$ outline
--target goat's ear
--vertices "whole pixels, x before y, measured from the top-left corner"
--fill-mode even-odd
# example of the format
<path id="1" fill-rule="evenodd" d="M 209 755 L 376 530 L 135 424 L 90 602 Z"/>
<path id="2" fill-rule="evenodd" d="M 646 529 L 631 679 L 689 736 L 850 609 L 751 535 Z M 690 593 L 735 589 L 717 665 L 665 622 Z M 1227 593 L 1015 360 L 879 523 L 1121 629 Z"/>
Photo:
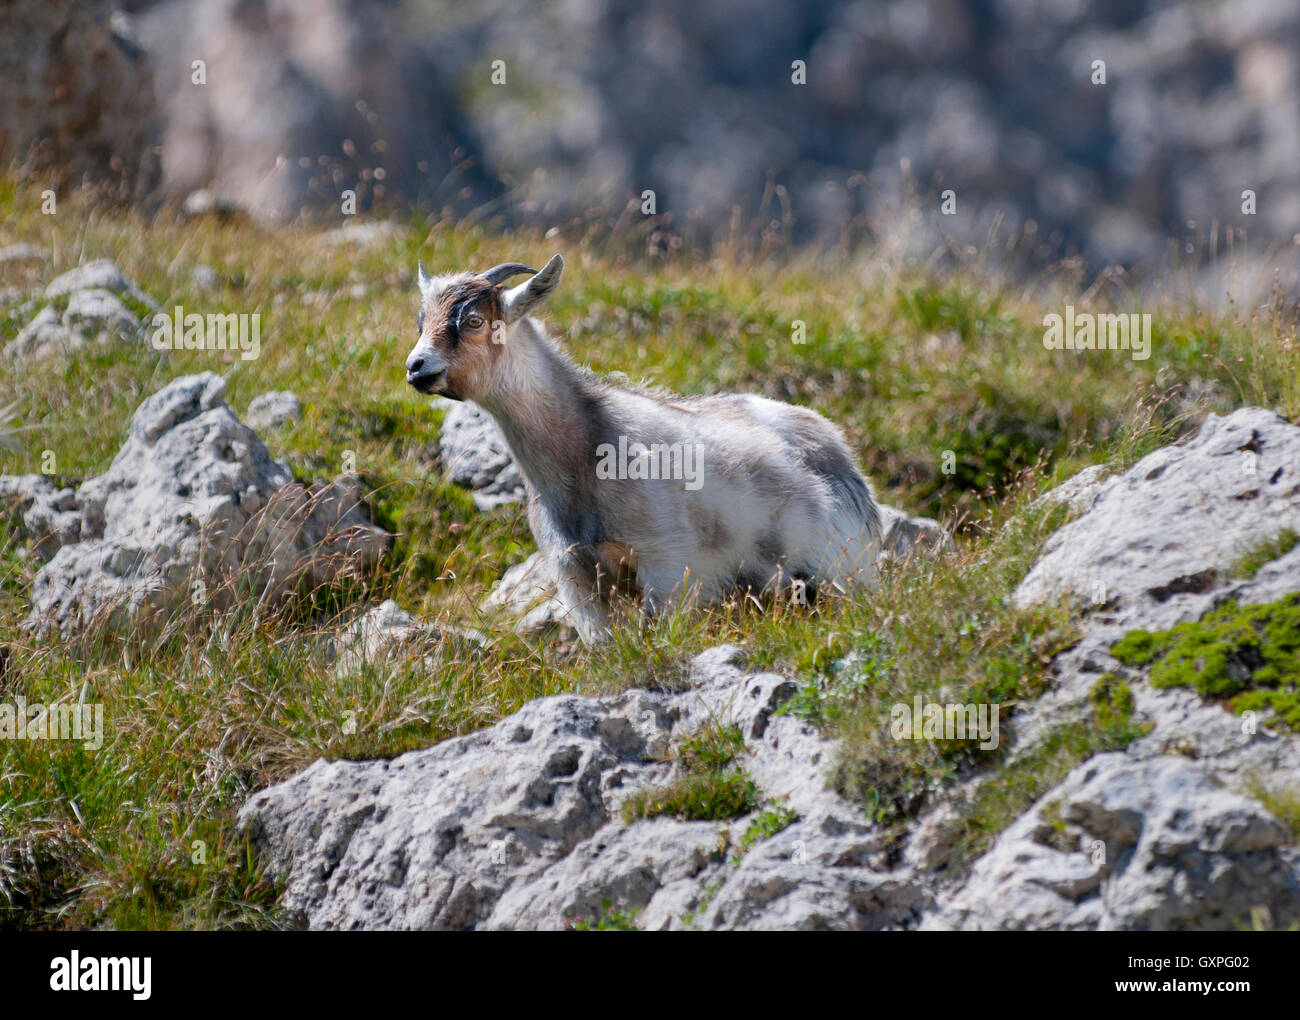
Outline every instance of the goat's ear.
<path id="1" fill-rule="evenodd" d="M 509 325 L 526 315 L 550 296 L 557 287 L 565 264 L 560 254 L 555 254 L 538 273 L 523 283 L 505 292 L 502 297 L 502 309 L 505 320 Z"/>
<path id="2" fill-rule="evenodd" d="M 431 278 L 425 272 L 422 265 L 422 261 L 417 261 L 418 271 L 418 276 L 417 278 L 418 286 L 422 296 L 427 296 L 432 284 Z"/>

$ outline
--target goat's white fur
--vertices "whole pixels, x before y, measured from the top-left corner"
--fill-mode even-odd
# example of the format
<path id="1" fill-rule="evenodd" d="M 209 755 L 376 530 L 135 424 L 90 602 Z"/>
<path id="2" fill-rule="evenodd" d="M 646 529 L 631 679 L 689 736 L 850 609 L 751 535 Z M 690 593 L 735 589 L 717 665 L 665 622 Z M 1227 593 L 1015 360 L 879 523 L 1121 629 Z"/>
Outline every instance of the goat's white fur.
<path id="1" fill-rule="evenodd" d="M 685 597 L 715 602 L 742 584 L 762 590 L 800 577 L 812 585 L 848 588 L 871 581 L 880 541 L 879 512 L 838 428 L 811 410 L 747 394 L 686 398 L 600 382 L 575 366 L 529 313 L 554 291 L 564 266 L 557 253 L 542 270 L 514 288 L 494 290 L 506 333 L 498 351 L 467 352 L 465 343 L 448 343 L 444 324 L 426 321 L 447 305 L 444 296 L 477 280 L 471 273 L 430 278 L 419 268 L 424 329 L 407 362 L 444 375 L 448 394 L 475 400 L 497 421 L 528 484 L 530 524 L 540 549 L 550 558 L 559 581 L 558 594 L 585 642 L 597 641 L 607 624 L 606 598 L 612 573 L 630 568 L 649 615 Z M 692 491 L 679 480 L 596 478 L 597 447 L 622 435 L 640 444 L 697 444 L 703 458 L 703 484 Z"/>

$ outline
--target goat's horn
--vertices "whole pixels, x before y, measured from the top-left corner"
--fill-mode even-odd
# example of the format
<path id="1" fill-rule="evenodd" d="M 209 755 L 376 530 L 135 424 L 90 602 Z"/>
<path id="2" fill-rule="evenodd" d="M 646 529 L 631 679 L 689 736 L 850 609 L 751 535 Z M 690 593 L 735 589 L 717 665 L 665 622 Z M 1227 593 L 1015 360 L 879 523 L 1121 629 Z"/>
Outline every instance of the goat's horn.
<path id="1" fill-rule="evenodd" d="M 538 271 L 522 264 L 513 262 L 498 265 L 480 274 L 484 278 L 494 285 L 500 284 L 511 277 L 526 273 L 535 275 Z"/>

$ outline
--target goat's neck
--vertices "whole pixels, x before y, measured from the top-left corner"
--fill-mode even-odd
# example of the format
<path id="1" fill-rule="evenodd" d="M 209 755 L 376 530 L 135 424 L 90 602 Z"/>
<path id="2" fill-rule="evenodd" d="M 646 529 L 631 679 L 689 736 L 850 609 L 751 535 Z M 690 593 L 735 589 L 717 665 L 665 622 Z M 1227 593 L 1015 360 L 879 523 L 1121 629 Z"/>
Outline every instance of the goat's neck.
<path id="1" fill-rule="evenodd" d="M 568 515 L 582 502 L 582 495 L 594 477 L 594 450 L 600 425 L 594 390 L 564 353 L 545 337 L 529 336 L 506 353 L 510 361 L 500 374 L 497 387 L 477 401 L 493 416 L 502 431 L 514 457 L 531 487 L 552 510 Z"/>

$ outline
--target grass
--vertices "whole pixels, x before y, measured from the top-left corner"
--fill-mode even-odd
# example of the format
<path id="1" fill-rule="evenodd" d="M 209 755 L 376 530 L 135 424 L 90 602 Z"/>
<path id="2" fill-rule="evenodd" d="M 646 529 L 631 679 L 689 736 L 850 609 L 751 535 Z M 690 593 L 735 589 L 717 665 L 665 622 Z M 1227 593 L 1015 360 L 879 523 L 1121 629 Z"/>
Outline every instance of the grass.
<path id="1" fill-rule="evenodd" d="M 681 776 L 664 787 L 636 792 L 624 802 L 622 809 L 623 819 L 628 823 L 659 816 L 670 816 L 689 821 L 730 819 L 750 813 L 758 806 L 761 798 L 756 784 L 735 762 L 744 752 L 744 740 L 739 728 L 710 724 L 697 733 L 683 740 L 675 755 Z"/>
<path id="2" fill-rule="evenodd" d="M 1300 534 L 1291 529 L 1283 529 L 1274 537 L 1261 543 L 1246 553 L 1237 565 L 1236 573 L 1241 577 L 1248 578 L 1254 577 L 1264 566 L 1288 553 L 1300 543 Z"/>
<path id="3" fill-rule="evenodd" d="M 1064 513 L 1029 510 L 1033 495 L 1093 462 L 1122 467 L 1183 433 L 1201 414 L 1255 402 L 1300 417 L 1294 320 L 1277 304 L 1220 317 L 1187 302 L 1154 311 L 1151 360 L 1042 349 L 1042 315 L 1083 293 L 1067 277 L 1020 286 L 965 263 L 938 270 L 855 251 L 758 256 L 657 246 L 653 255 L 578 223 L 549 237 L 405 216 L 400 231 L 373 248 L 328 247 L 308 228 L 265 233 L 245 222 L 144 215 L 61 194 L 58 216 L 40 215 L 40 184 L 0 175 L 0 245 L 27 241 L 51 251 L 49 264 L 0 263 L 0 287 L 38 292 L 54 275 L 91 258 L 111 258 L 164 308 L 262 314 L 262 356 L 152 350 L 146 341 L 96 344 L 28 371 L 0 371 L 0 474 L 43 473 L 71 485 L 108 468 L 139 402 L 177 376 L 211 369 L 224 375 L 237 414 L 265 390 L 292 389 L 303 402 L 302 420 L 262 438 L 300 481 L 332 476 L 355 464 L 380 521 L 398 536 L 381 569 L 362 583 L 307 595 L 291 612 L 258 616 L 243 607 L 178 615 L 160 636 L 37 641 L 21 626 L 37 561 L 11 517 L 0 516 L 0 702 L 81 700 L 104 706 L 105 744 L 98 752 L 55 741 L 0 741 L 0 908 L 0 927 L 274 927 L 294 924 L 230 825 L 247 796 L 320 758 L 391 756 L 489 725 L 537 696 L 641 686 L 679 688 L 689 656 L 721 641 L 742 643 L 755 665 L 796 675 L 802 688 L 789 708 L 844 740 L 833 781 L 881 824 L 898 824 L 956 781 L 997 774 L 969 816 L 968 850 L 1074 761 L 1117 738 L 1100 723 L 1064 733 L 1033 762 L 1005 762 L 1017 707 L 1052 685 L 1051 658 L 1074 634 L 1064 610 L 1014 610 L 1008 597 Z M 708 613 L 670 612 L 649 626 L 621 622 L 609 644 L 594 651 L 516 635 L 478 609 L 492 582 L 534 548 L 520 507 L 478 513 L 467 493 L 441 480 L 435 436 L 443 414 L 404 385 L 402 363 L 414 340 L 416 257 L 432 270 L 543 259 L 562 249 L 570 267 L 545 316 L 579 362 L 688 393 L 741 389 L 811 406 L 841 424 L 883 501 L 942 519 L 957 535 L 951 550 L 890 565 L 869 598 L 830 598 L 814 610 L 733 602 Z M 483 630 L 490 641 L 478 652 L 446 645 L 436 672 L 402 655 L 339 673 L 327 647 L 343 621 L 390 596 L 424 621 Z M 887 727 L 891 706 L 919 695 L 939 701 L 1001 705 L 1004 741 L 992 751 L 965 741 L 892 741 Z M 669 812 L 758 809 L 757 792 L 699 758 L 702 779 Z M 17 299 L 0 308 L 0 345 L 13 338 L 36 309 L 12 316 Z M 216 270 L 216 290 L 198 291 L 190 274 L 200 264 Z M 807 343 L 792 343 L 794 321 L 805 323 Z M 1111 690 L 1104 703 L 1118 712 L 1123 696 Z"/>

